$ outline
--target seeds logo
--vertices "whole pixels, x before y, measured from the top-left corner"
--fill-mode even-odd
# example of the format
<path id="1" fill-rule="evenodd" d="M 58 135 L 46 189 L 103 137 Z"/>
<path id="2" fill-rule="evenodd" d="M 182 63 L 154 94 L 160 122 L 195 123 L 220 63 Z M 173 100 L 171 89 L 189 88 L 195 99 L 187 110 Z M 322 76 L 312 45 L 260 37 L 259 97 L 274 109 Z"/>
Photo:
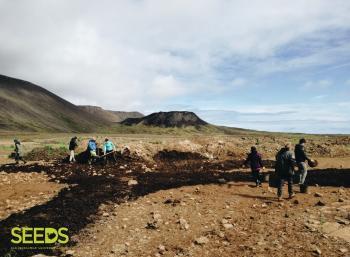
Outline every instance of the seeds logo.
<path id="1" fill-rule="evenodd" d="M 14 227 L 11 231 L 12 238 L 10 243 L 17 245 L 42 245 L 59 243 L 61 244 L 65 244 L 69 242 L 68 228 L 62 227 L 58 229 L 53 228 L 33 227 L 35 228 L 27 227 Z"/>

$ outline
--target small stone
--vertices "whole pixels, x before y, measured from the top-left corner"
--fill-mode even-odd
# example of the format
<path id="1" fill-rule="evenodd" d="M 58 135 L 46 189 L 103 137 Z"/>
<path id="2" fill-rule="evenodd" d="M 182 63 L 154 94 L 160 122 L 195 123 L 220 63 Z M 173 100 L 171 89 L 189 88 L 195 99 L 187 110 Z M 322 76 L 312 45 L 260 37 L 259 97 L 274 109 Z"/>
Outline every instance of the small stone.
<path id="1" fill-rule="evenodd" d="M 105 212 L 101 215 L 104 217 L 109 217 L 110 216 L 109 213 Z"/>
<path id="2" fill-rule="evenodd" d="M 136 180 L 131 179 L 131 180 L 128 181 L 128 186 L 138 185 L 138 181 Z"/>
<path id="3" fill-rule="evenodd" d="M 340 217 L 335 217 L 335 219 L 339 224 L 348 225 L 350 224 L 350 221 L 346 219 L 344 219 Z"/>
<path id="4" fill-rule="evenodd" d="M 66 253 L 66 255 L 72 255 L 76 252 L 73 250 L 67 250 Z"/>
<path id="5" fill-rule="evenodd" d="M 316 204 L 316 206 L 325 206 L 326 204 L 324 202 L 320 201 L 319 200 Z"/>
<path id="6" fill-rule="evenodd" d="M 317 197 L 323 197 L 323 194 L 319 193 L 320 192 L 315 192 L 314 196 Z"/>
<path id="7" fill-rule="evenodd" d="M 222 219 L 221 222 L 222 224 L 226 224 L 229 223 L 227 219 Z"/>
<path id="8" fill-rule="evenodd" d="M 342 253 L 347 253 L 348 251 L 348 249 L 346 248 L 341 248 L 338 250 Z"/>
<path id="9" fill-rule="evenodd" d="M 145 172 L 152 172 L 152 169 L 151 169 L 147 167 L 145 168 Z"/>
<path id="10" fill-rule="evenodd" d="M 159 245 L 158 248 L 160 254 L 165 254 L 163 253 L 167 250 L 166 249 L 164 245 Z"/>
<path id="11" fill-rule="evenodd" d="M 221 179 L 218 179 L 218 182 L 221 184 L 225 184 L 226 182 L 227 181 L 223 178 L 219 178 Z"/>
<path id="12" fill-rule="evenodd" d="M 222 225 L 224 226 L 223 227 L 226 229 L 233 229 L 234 228 L 233 224 L 227 223 Z"/>
<path id="13" fill-rule="evenodd" d="M 112 253 L 121 254 L 125 253 L 129 250 L 127 250 L 127 245 L 125 244 L 116 244 L 112 247 L 112 251 L 111 251 Z"/>
<path id="14" fill-rule="evenodd" d="M 343 202 L 346 201 L 342 198 L 339 198 L 338 201 L 339 202 Z"/>
<path id="15" fill-rule="evenodd" d="M 336 222 L 326 222 L 324 223 L 323 223 L 321 228 L 323 233 L 324 233 L 328 234 L 338 230 L 339 228 L 340 230 L 340 224 Z"/>
<path id="16" fill-rule="evenodd" d="M 180 218 L 178 222 L 180 225 L 180 229 L 183 230 L 187 230 L 189 229 L 189 225 L 185 219 L 181 218 Z"/>
<path id="17" fill-rule="evenodd" d="M 345 193 L 345 190 L 342 188 L 341 188 L 337 191 L 341 194 Z"/>
<path id="18" fill-rule="evenodd" d="M 194 244 L 203 245 L 209 242 L 209 239 L 206 237 L 202 236 L 198 238 L 196 238 L 194 242 L 196 243 Z"/>
<path id="19" fill-rule="evenodd" d="M 218 235 L 220 238 L 224 238 L 225 236 L 226 235 L 222 232 L 218 233 Z"/>
<path id="20" fill-rule="evenodd" d="M 313 252 L 314 253 L 318 255 L 321 255 L 322 253 L 322 252 L 319 248 L 315 246 Z"/>
<path id="21" fill-rule="evenodd" d="M 299 204 L 299 201 L 297 199 L 292 202 L 295 204 Z"/>
<path id="22" fill-rule="evenodd" d="M 153 219 L 156 220 L 156 221 L 161 219 L 161 215 L 157 213 L 154 213 L 153 215 Z"/>

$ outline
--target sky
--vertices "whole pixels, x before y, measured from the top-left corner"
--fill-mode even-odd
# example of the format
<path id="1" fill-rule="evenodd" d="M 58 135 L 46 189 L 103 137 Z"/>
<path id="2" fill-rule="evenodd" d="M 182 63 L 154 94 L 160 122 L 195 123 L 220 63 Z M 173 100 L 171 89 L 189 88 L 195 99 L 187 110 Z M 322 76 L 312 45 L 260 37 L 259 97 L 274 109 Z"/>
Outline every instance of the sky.
<path id="1" fill-rule="evenodd" d="M 0 74 L 22 79 L 35 83 L 76 104 L 98 105 L 106 109 L 128 111 L 138 111 L 147 114 L 158 111 L 183 110 L 195 112 L 203 119 L 213 124 L 271 131 L 318 133 L 350 133 L 350 0 L 253 0 L 249 1 L 239 0 L 103 0 L 95 1 L 73 0 L 0 0 Z"/>

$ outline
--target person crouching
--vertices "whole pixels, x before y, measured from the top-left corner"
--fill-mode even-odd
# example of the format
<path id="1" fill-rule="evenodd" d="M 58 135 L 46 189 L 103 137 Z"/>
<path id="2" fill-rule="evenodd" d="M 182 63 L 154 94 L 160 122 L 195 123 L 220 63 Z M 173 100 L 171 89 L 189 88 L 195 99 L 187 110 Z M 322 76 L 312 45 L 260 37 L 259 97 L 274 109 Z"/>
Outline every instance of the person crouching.
<path id="1" fill-rule="evenodd" d="M 264 169 L 264 167 L 262 163 L 262 157 L 260 153 L 259 154 L 255 146 L 253 146 L 251 147 L 251 151 L 248 155 L 246 160 L 244 164 L 245 166 L 249 164 L 250 167 L 252 172 L 252 175 L 255 181 L 257 187 L 260 186 L 261 186 L 261 182 L 260 173 L 261 169 Z"/>
<path id="2" fill-rule="evenodd" d="M 105 164 L 109 164 L 107 163 L 111 160 L 114 161 L 115 164 L 117 161 L 115 157 L 115 154 L 116 148 L 112 141 L 107 138 L 106 137 L 105 142 L 103 148 L 104 153 L 105 157 Z"/>
<path id="3" fill-rule="evenodd" d="M 97 157 L 97 147 L 96 138 L 94 137 L 90 139 L 88 143 L 87 151 L 89 152 L 89 155 L 88 164 L 92 165 L 91 164 L 96 161 Z"/>

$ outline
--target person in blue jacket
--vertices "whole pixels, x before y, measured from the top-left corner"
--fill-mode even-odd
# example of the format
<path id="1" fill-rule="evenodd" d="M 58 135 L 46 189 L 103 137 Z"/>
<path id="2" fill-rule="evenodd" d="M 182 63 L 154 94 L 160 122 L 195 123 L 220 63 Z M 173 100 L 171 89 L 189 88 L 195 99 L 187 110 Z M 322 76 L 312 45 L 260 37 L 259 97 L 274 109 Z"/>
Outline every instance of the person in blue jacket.
<path id="1" fill-rule="evenodd" d="M 112 141 L 107 138 L 106 137 L 105 142 L 103 147 L 104 155 L 106 155 L 105 160 L 105 164 L 106 164 L 111 160 L 115 162 L 116 163 L 117 161 L 115 155 L 116 147 Z"/>
<path id="2" fill-rule="evenodd" d="M 87 150 L 89 152 L 89 156 L 88 163 L 91 164 L 92 164 L 92 162 L 96 160 L 97 156 L 97 146 L 96 139 L 97 138 L 93 137 L 89 140 Z"/>

